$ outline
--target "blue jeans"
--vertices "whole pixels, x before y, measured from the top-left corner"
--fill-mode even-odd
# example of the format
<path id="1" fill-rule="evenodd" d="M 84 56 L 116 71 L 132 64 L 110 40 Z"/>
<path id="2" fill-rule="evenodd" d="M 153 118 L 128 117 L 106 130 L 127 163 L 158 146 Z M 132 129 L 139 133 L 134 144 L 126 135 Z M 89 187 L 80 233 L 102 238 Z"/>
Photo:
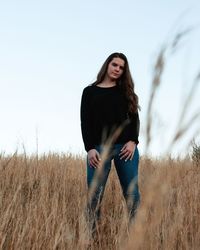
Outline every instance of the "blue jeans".
<path id="1" fill-rule="evenodd" d="M 114 163 L 119 179 L 124 197 L 126 201 L 129 215 L 130 221 L 133 219 L 140 201 L 140 197 L 138 185 L 138 176 L 139 154 L 137 146 L 136 148 L 132 160 L 125 161 L 125 159 L 121 160 L 119 155 L 120 151 L 124 144 L 114 144 L 111 149 L 108 157 L 99 173 L 97 169 L 94 168 L 89 165 L 88 158 L 87 161 L 87 181 L 89 192 L 92 189 L 91 195 L 89 196 L 87 206 L 87 216 L 90 225 L 90 229 L 93 230 L 96 228 L 96 223 L 100 216 L 100 208 L 106 184 L 111 168 L 111 162 L 113 158 Z M 101 154 L 102 150 L 102 146 L 96 146 L 96 150 Z"/>

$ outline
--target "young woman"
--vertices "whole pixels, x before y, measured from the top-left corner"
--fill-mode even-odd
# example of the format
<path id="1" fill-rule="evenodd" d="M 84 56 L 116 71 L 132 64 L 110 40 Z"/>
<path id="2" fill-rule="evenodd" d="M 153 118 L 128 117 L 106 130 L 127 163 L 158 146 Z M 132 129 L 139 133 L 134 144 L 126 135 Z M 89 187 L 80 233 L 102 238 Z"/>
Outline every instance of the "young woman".
<path id="1" fill-rule="evenodd" d="M 113 159 L 120 182 L 125 200 L 126 198 L 130 221 L 134 216 L 140 200 L 138 184 L 138 173 L 139 155 L 137 146 L 138 142 L 139 127 L 138 104 L 138 98 L 134 91 L 134 84 L 130 73 L 129 66 L 126 56 L 121 53 L 113 53 L 105 61 L 97 76 L 97 81 L 83 89 L 81 104 L 81 128 L 84 145 L 87 152 L 87 183 L 90 191 L 95 179 L 95 185 L 93 185 L 93 190 L 91 196 L 88 200 L 87 209 L 87 213 L 91 228 L 94 230 L 97 221 L 100 215 L 100 206 L 108 176 L 111 168 L 111 162 Z M 101 153 L 109 138 L 114 137 L 109 150 L 109 154 L 106 160 L 101 165 Z M 120 134 L 116 137 L 116 131 L 121 128 Z M 101 174 L 97 176 L 98 168 L 101 168 Z"/>

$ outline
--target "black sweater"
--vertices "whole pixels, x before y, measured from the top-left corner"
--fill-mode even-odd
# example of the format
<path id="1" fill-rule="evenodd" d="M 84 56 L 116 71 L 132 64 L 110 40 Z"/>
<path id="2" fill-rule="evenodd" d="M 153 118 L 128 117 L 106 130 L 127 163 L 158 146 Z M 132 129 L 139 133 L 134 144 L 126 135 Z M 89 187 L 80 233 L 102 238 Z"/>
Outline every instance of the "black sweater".
<path id="1" fill-rule="evenodd" d="M 85 146 L 85 150 L 88 151 L 98 145 L 106 142 L 106 139 L 114 133 L 115 129 L 122 125 L 127 124 L 124 126 L 122 131 L 114 143 L 125 143 L 131 140 L 138 144 L 139 124 L 139 119 L 138 112 L 130 116 L 128 113 L 128 105 L 127 101 L 125 97 L 120 90 L 118 86 L 106 88 L 90 85 L 83 90 L 81 104 L 81 126 L 83 141 Z"/>

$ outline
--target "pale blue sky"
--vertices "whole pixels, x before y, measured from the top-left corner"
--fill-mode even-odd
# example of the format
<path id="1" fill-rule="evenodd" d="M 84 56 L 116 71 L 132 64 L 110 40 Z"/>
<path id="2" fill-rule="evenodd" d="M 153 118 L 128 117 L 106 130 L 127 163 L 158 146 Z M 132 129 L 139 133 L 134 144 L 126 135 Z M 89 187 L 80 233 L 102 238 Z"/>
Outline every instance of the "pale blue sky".
<path id="1" fill-rule="evenodd" d="M 84 151 L 81 135 L 79 114 L 81 93 L 84 87 L 94 81 L 99 69 L 106 58 L 111 53 L 117 51 L 125 53 L 128 58 L 142 109 L 140 114 L 141 120 L 140 151 L 144 151 L 145 134 L 143 133 L 145 124 L 145 115 L 152 74 L 152 66 L 160 46 L 168 39 L 172 37 L 176 32 L 188 27 L 195 26 L 195 30 L 185 38 L 177 54 L 170 58 L 163 76 L 162 86 L 159 90 L 155 114 L 156 132 L 151 150 L 154 155 L 158 155 L 167 145 L 182 104 L 183 97 L 187 92 L 195 75 L 200 69 L 200 52 L 199 48 L 200 40 L 200 2 L 196 0 L 142 1 L 93 0 L 80 1 L 48 0 L 21 1 L 8 0 L 0 2 L 0 113 L 1 117 L 0 128 L 0 151 L 11 153 L 17 149 L 21 150 L 23 143 L 27 152 L 34 153 L 36 149 L 36 138 L 38 137 L 39 152 L 72 152 L 79 153 Z M 199 106 L 198 100 L 200 95 L 198 90 L 191 106 L 191 110 L 196 110 Z M 181 146 L 188 144 L 186 140 Z M 192 135 L 192 130 L 188 135 Z"/>

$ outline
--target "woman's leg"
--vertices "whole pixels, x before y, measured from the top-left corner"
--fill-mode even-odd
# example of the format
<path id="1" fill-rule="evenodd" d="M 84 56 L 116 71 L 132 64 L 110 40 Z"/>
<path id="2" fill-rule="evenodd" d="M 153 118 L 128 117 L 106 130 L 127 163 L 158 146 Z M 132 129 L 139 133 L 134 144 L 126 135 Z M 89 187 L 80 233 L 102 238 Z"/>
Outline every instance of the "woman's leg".
<path id="1" fill-rule="evenodd" d="M 90 166 L 88 160 L 87 158 L 87 177 L 88 191 L 87 212 L 87 217 L 89 224 L 89 226 L 92 233 L 96 230 L 96 223 L 98 220 L 100 216 L 100 207 L 104 192 L 107 180 L 111 167 L 111 159 L 108 159 L 101 167 L 101 169 L 96 169 Z M 95 149 L 101 154 L 101 150 L 99 146 Z"/>
<path id="2" fill-rule="evenodd" d="M 140 196 L 138 184 L 138 175 L 139 155 L 138 149 L 136 146 L 135 151 L 132 160 L 125 161 L 124 159 L 120 160 L 120 156 L 119 155 L 120 151 L 123 146 L 124 145 L 117 144 L 115 147 L 115 152 L 114 161 L 117 173 L 119 178 L 123 193 L 127 203 L 127 206 L 130 218 L 130 222 L 133 219 L 140 201 Z"/>

